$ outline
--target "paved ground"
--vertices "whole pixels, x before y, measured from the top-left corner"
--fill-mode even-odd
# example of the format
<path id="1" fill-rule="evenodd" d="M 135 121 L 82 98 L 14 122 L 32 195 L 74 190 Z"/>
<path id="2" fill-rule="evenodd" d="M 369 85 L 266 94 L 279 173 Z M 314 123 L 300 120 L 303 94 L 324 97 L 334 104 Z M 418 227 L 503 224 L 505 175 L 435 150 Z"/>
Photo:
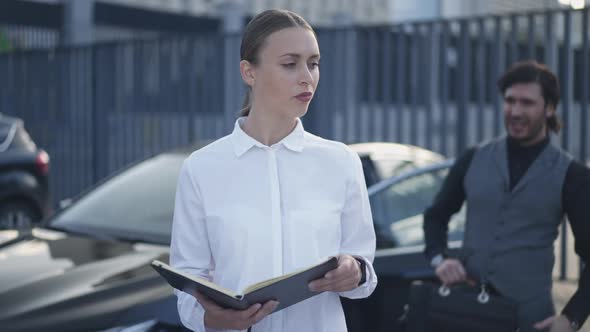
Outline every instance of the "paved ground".
<path id="1" fill-rule="evenodd" d="M 577 287 L 577 281 L 568 280 L 564 281 L 555 281 L 553 287 L 553 294 L 555 305 L 556 311 L 560 312 L 575 291 Z M 590 322 L 587 321 L 580 331 L 583 332 L 590 332 Z"/>

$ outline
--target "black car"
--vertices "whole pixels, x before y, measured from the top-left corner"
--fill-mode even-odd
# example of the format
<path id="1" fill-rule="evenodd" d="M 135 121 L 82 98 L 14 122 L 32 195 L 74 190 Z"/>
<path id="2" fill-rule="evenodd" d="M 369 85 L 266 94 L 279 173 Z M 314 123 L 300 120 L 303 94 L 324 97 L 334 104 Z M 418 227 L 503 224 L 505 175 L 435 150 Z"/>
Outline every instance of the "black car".
<path id="1" fill-rule="evenodd" d="M 44 217 L 49 214 L 51 209 L 49 195 L 48 176 L 50 163 L 48 154 L 43 150 L 38 148 L 25 129 L 21 119 L 0 114 L 0 229 L 27 228 L 37 223 Z"/>
<path id="2" fill-rule="evenodd" d="M 441 155 L 435 152 L 416 146 L 405 144 L 386 142 L 371 142 L 367 143 L 358 143 L 349 145 L 350 148 L 360 156 L 367 187 L 390 177 L 415 168 L 425 166 L 437 162 L 443 161 L 445 158 Z"/>
<path id="3" fill-rule="evenodd" d="M 158 155 L 112 177 L 73 201 L 71 205 L 45 221 L 43 225 L 28 232 L 0 232 L 0 325 L 3 331 L 127 331 L 183 331 L 176 310 L 176 300 L 171 288 L 149 265 L 154 259 L 168 261 L 169 245 L 175 188 L 181 163 L 188 155 L 186 151 Z M 343 300 L 349 331 L 394 331 L 395 320 L 401 313 L 409 280 L 418 277 L 432 277 L 432 273 L 422 256 L 419 238 L 408 243 L 395 234 L 393 224 L 404 222 L 421 213 L 440 185 L 450 163 L 446 162 L 436 166 L 399 175 L 369 188 L 379 239 L 379 246 L 374 265 L 379 277 L 379 284 L 374 294 L 368 299 L 351 301 Z"/>

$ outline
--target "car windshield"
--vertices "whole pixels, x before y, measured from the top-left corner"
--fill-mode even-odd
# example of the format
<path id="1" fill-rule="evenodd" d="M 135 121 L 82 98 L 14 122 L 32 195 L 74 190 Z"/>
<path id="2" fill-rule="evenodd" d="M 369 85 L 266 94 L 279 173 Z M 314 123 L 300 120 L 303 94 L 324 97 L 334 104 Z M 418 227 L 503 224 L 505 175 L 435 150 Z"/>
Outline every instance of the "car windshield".
<path id="1" fill-rule="evenodd" d="M 54 218 L 50 223 L 50 227 L 85 233 L 90 233 L 96 236 L 162 243 L 168 243 L 170 238 L 176 185 L 182 162 L 187 156 L 183 154 L 163 154 L 138 164 L 116 175 L 83 196 L 68 208 Z"/>
<path id="2" fill-rule="evenodd" d="M 422 227 L 424 210 L 431 205 L 443 182 L 449 169 L 445 167 L 435 170 L 418 173 L 393 183 L 389 186 L 371 196 L 370 201 L 375 227 L 378 234 L 378 245 L 379 249 L 394 247 L 419 245 L 424 243 L 424 239 Z M 449 226 L 450 233 L 449 240 L 454 240 L 462 236 L 463 211 L 452 219 Z"/>

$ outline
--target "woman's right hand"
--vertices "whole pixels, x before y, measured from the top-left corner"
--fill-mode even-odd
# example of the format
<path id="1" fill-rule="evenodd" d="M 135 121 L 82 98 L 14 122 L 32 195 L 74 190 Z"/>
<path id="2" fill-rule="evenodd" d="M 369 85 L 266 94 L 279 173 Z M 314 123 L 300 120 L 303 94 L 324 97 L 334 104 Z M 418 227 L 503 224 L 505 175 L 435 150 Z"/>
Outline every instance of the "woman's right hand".
<path id="1" fill-rule="evenodd" d="M 434 271 L 443 284 L 449 286 L 453 284 L 465 281 L 469 282 L 465 269 L 462 263 L 457 259 L 452 258 L 448 258 L 443 260 Z"/>
<path id="2" fill-rule="evenodd" d="M 197 292 L 194 294 L 198 301 L 203 307 L 205 311 L 204 319 L 204 323 L 207 328 L 218 329 L 245 330 L 258 322 L 274 311 L 280 302 L 274 301 L 269 301 L 263 304 L 254 304 L 244 310 L 225 309 L 221 307 L 201 293 Z"/>

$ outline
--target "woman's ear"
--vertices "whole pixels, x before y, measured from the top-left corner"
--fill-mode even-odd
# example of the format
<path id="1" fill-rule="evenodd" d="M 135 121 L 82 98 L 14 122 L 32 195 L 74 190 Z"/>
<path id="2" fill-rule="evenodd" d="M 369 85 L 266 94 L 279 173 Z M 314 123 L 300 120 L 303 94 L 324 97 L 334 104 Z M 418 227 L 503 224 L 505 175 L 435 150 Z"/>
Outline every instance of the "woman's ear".
<path id="1" fill-rule="evenodd" d="M 250 86 L 251 87 L 254 85 L 255 81 L 255 69 L 251 63 L 249 61 L 245 60 L 241 60 L 240 63 L 240 70 L 242 79 L 246 85 Z"/>

